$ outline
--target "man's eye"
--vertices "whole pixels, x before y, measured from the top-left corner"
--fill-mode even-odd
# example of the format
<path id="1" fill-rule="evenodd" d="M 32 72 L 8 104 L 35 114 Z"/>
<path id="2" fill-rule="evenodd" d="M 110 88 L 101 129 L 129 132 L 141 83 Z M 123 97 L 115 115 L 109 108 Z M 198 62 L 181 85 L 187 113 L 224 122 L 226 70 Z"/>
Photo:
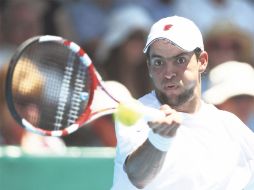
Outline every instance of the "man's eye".
<path id="1" fill-rule="evenodd" d="M 176 63 L 179 64 L 185 64 L 187 61 L 188 60 L 184 57 L 179 57 L 176 59 Z"/>
<path id="2" fill-rule="evenodd" d="M 159 59 L 155 59 L 151 61 L 151 65 L 153 66 L 157 66 L 158 67 L 163 65 L 163 61 Z"/>

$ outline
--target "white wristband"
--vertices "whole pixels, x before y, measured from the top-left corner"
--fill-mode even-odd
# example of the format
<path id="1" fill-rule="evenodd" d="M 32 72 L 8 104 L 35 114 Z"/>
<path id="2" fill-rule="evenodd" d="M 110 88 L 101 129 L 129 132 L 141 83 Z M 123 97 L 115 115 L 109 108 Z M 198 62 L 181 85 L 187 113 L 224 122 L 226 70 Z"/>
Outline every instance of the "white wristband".
<path id="1" fill-rule="evenodd" d="M 164 137 L 160 135 L 155 133 L 151 130 L 150 130 L 148 135 L 148 139 L 153 146 L 157 149 L 164 152 L 167 152 L 169 148 L 172 143 L 171 143 L 173 138 L 170 138 Z"/>

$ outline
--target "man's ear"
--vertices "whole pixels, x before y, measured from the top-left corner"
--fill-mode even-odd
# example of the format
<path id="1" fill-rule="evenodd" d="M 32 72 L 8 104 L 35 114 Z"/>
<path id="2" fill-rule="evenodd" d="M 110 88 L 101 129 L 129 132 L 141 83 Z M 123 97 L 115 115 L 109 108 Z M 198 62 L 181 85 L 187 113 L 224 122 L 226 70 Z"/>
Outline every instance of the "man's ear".
<path id="1" fill-rule="evenodd" d="M 198 60 L 199 66 L 199 72 L 202 73 L 206 70 L 208 63 L 208 53 L 205 51 L 203 51 L 199 56 Z"/>

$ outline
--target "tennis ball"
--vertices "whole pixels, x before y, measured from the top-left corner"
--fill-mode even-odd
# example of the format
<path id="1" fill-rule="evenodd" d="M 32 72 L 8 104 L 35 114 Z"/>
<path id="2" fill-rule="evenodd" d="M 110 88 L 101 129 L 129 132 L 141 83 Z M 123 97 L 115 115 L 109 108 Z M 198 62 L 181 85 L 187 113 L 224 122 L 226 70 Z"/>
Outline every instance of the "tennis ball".
<path id="1" fill-rule="evenodd" d="M 133 99 L 133 101 L 126 103 L 120 103 L 117 109 L 117 110 L 114 115 L 116 120 L 120 121 L 120 122 L 126 126 L 131 126 L 135 124 L 142 116 L 143 115 L 141 111 L 140 110 L 140 103 L 138 101 L 134 101 Z"/>

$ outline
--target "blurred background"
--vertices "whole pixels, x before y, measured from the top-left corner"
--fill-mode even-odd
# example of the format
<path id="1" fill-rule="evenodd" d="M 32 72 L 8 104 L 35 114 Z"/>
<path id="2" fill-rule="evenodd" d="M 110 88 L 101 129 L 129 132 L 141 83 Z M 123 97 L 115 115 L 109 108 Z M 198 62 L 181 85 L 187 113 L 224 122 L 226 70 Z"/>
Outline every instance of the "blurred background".
<path id="1" fill-rule="evenodd" d="M 67 147 L 110 147 L 114 149 L 116 142 L 113 120 L 111 115 L 103 117 L 83 128 L 64 138 L 54 138 L 40 137 L 22 130 L 12 119 L 6 105 L 4 94 L 4 83 L 6 72 L 6 67 L 18 45 L 30 37 L 48 34 L 61 36 L 75 42 L 85 49 L 102 75 L 105 80 L 116 80 L 124 84 L 131 92 L 135 98 L 140 97 L 151 90 L 151 85 L 147 71 L 145 57 L 142 51 L 150 28 L 153 23 L 163 17 L 175 15 L 183 16 L 192 19 L 201 30 L 204 39 L 205 49 L 209 55 L 209 65 L 202 77 L 202 92 L 208 91 L 211 86 L 210 71 L 226 61 L 246 62 L 253 70 L 254 60 L 254 29 L 253 25 L 254 15 L 254 0 L 248 0 L 135 0 L 16 0 L 0 0 L 0 110 L 0 145 L 5 146 L 9 145 L 20 146 L 25 152 L 54 154 L 65 151 Z M 239 93 L 229 94 L 217 107 L 233 112 L 237 115 L 254 131 L 254 97 L 251 92 L 242 94 L 239 90 Z M 253 76 L 244 83 L 253 93 L 254 83 Z M 244 71 L 238 73 L 236 77 L 241 81 Z M 221 74 L 226 73 L 228 69 L 224 69 Z M 215 96 L 224 96 L 218 92 Z M 230 106 L 221 106 L 225 103 Z M 0 175 L 0 188 L 1 186 L 1 173 Z"/>

